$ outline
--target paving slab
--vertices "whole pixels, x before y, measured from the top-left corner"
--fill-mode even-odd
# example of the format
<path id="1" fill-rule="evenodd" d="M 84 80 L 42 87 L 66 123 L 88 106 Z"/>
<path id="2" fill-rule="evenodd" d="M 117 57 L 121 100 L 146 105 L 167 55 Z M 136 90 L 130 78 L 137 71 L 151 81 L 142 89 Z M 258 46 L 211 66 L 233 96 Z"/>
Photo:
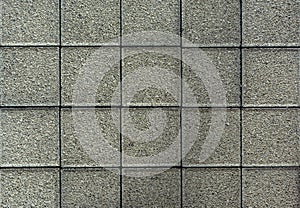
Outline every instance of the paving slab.
<path id="1" fill-rule="evenodd" d="M 62 3 L 62 41 L 63 45 L 119 45 L 120 27 L 120 8 L 119 1 L 111 0 L 70 0 L 63 0 Z"/>
<path id="2" fill-rule="evenodd" d="M 298 90 L 299 86 L 299 49 L 245 49 L 243 52 L 243 105 L 248 106 L 299 106 L 299 94 Z"/>
<path id="3" fill-rule="evenodd" d="M 1 48 L 0 53 L 1 54 L 0 83 L 1 90 L 0 93 L 2 105 L 10 105 L 15 106 L 19 105 L 23 106 L 28 105 L 58 105 L 59 101 L 59 61 L 58 48 L 42 48 L 38 47 L 36 48 L 13 47 L 9 48 Z"/>
<path id="4" fill-rule="evenodd" d="M 284 168 L 280 169 L 275 168 L 259 169 L 251 169 L 253 168 L 243 170 L 243 207 L 281 207 L 285 208 L 290 207 L 300 207 L 299 183 L 299 179 L 300 173 L 299 169 Z"/>
<path id="5" fill-rule="evenodd" d="M 224 169 L 216 168 L 212 169 L 208 169 L 184 169 L 183 176 L 183 206 L 186 207 L 230 207 L 234 208 L 236 207 L 240 207 L 240 182 L 240 171 L 238 168 Z"/>
<path id="6" fill-rule="evenodd" d="M 125 176 L 122 180 L 123 186 L 122 190 L 123 196 L 123 200 L 122 207 L 180 207 L 180 169 L 171 169 L 161 173 L 146 177 L 131 177 Z M 154 170 L 148 169 L 144 169 L 146 174 Z M 125 173 L 132 170 L 124 168 L 123 170 Z"/>
<path id="7" fill-rule="evenodd" d="M 291 0 L 282 1 L 280 0 L 268 1 L 258 0 L 246 1 L 248 0 L 243 0 L 242 5 L 243 3 L 243 45 L 254 46 L 299 46 L 300 42 L 299 25 L 300 27 L 300 15 L 299 13 L 300 5 L 299 1 Z"/>
<path id="8" fill-rule="evenodd" d="M 271 166 L 282 165 L 299 165 L 300 160 L 299 131 L 299 109 L 250 109 L 243 111 L 243 163 L 246 165 L 267 165 Z"/>
<path id="9" fill-rule="evenodd" d="M 119 174 L 117 173 L 118 169 L 114 171 L 107 170 L 103 169 L 71 169 L 62 171 L 62 207 L 116 207 L 120 207 L 120 193 Z"/>
<path id="10" fill-rule="evenodd" d="M 0 171 L 0 176 L 1 190 L 0 194 L 1 198 L 1 207 L 59 207 L 59 169 L 6 169 Z"/>
<path id="11" fill-rule="evenodd" d="M 183 46 L 192 46 L 190 45 L 199 46 L 239 46 L 240 42 L 240 22 L 239 1 L 229 0 L 225 1 L 217 0 L 219 1 L 209 0 L 182 0 L 182 20 L 183 38 L 188 41 L 183 41 Z"/>
<path id="12" fill-rule="evenodd" d="M 59 165 L 59 146 L 58 109 L 0 109 L 1 127 L 0 135 L 1 149 L 1 166 L 50 166 Z"/>
<path id="13" fill-rule="evenodd" d="M 52 45 L 59 44 L 59 1 L 45 0 L 27 1 L 9 0 L 5 0 L 1 2 L 1 27 L 0 31 L 1 35 L 1 43 L 5 45 Z"/>

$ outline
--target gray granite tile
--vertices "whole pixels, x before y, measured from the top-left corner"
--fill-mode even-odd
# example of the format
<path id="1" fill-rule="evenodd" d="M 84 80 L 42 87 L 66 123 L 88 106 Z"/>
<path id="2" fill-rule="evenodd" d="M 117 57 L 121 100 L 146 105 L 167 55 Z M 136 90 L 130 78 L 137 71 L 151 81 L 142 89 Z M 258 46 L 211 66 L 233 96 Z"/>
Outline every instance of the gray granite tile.
<path id="1" fill-rule="evenodd" d="M 47 0 L 37 0 L 35 1 L 31 0 L 27 1 L 9 0 L 3 0 L 2 3 L 1 17 L 2 17 L 0 33 L 1 33 L 1 43 L 7 45 L 39 45 L 58 44 L 59 38 L 59 10 L 58 12 L 59 5 L 59 1 Z"/>
<path id="2" fill-rule="evenodd" d="M 243 44 L 253 46 L 300 46 L 300 35 L 299 31 L 300 21 L 300 17 L 299 13 L 300 5 L 299 1 L 291 0 L 282 1 L 280 0 L 267 1 L 259 0 L 253 0 L 251 1 L 243 0 Z"/>
<path id="3" fill-rule="evenodd" d="M 62 3 L 62 43 L 65 45 L 113 45 L 119 45 L 120 25 L 120 8 L 119 1 L 111 0 L 63 0 Z"/>
<path id="4" fill-rule="evenodd" d="M 179 32 L 180 32 L 179 17 L 179 0 L 154 1 L 144 0 L 125 0 L 122 4 L 123 8 L 122 15 L 123 29 L 123 44 L 126 45 L 179 45 L 180 41 Z M 161 32 L 161 35 L 153 37 L 151 37 L 151 31 Z M 168 39 L 167 36 L 162 34 L 171 34 L 179 37 L 172 39 Z"/>
<path id="5" fill-rule="evenodd" d="M 299 190 L 300 176 L 300 169 L 291 169 L 287 168 L 283 169 L 278 169 L 272 168 L 270 169 L 247 169 L 243 170 L 243 206 L 248 208 L 253 207 L 258 207 L 265 208 L 269 207 L 296 208 L 300 206 L 300 194 Z"/>
<path id="6" fill-rule="evenodd" d="M 192 207 L 231 207 L 233 208 L 240 207 L 240 170 L 231 168 L 232 169 L 221 169 L 215 168 L 213 169 L 185 169 L 183 173 L 183 206 L 191 208 Z"/>
<path id="7" fill-rule="evenodd" d="M 57 105 L 59 101 L 58 55 L 58 51 L 57 48 L 2 48 L 0 51 L 2 57 L 2 61 L 0 71 L 0 75 L 1 101 L 2 105 Z"/>
<path id="8" fill-rule="evenodd" d="M 212 105 L 208 90 L 206 87 L 204 82 L 207 78 L 204 76 L 218 76 L 222 84 L 222 88 L 225 92 L 227 105 L 234 106 L 239 106 L 240 100 L 240 82 L 239 51 L 236 49 L 222 49 L 183 49 L 183 62 L 184 60 L 183 69 L 183 106 L 208 106 Z M 210 67 L 214 68 L 217 74 L 213 74 L 212 70 Z M 211 71 L 212 75 L 209 74 L 205 71 Z M 191 90 L 192 94 L 189 94 L 187 90 Z M 198 60 L 193 60 L 196 58 Z M 209 66 L 207 62 L 210 64 Z"/>
<path id="9" fill-rule="evenodd" d="M 124 48 L 123 53 L 122 72 L 123 70 L 122 86 L 123 105 L 147 106 L 172 105 L 180 105 L 180 52 L 179 48 Z"/>
<path id="10" fill-rule="evenodd" d="M 186 46 L 192 45 L 205 46 L 238 46 L 240 43 L 240 20 L 239 1 L 233 0 L 219 1 L 209 0 L 183 0 L 182 5 L 183 12 L 182 16 L 183 20 L 183 36 L 186 40 L 182 42 Z"/>
<path id="11" fill-rule="evenodd" d="M 59 156 L 58 117 L 58 109 L 0 109 L 1 125 L 0 140 L 2 147 L 1 151 L 2 155 L 1 160 L 2 158 L 1 164 L 5 166 L 28 166 L 51 165 L 58 165 L 59 161 Z"/>
<path id="12" fill-rule="evenodd" d="M 224 131 L 217 145 L 211 155 L 204 161 L 200 161 L 202 157 L 201 153 L 204 142 L 209 138 L 207 138 L 210 128 L 214 128 L 212 118 L 213 115 L 218 114 L 220 110 L 200 109 L 183 109 L 182 114 L 182 122 L 183 128 L 182 132 L 183 142 L 183 153 L 185 157 L 183 160 L 183 166 L 198 166 L 205 165 L 214 166 L 239 165 L 240 163 L 240 110 L 236 109 L 227 110 L 226 114 L 226 118 Z M 192 137 L 196 137 L 193 138 L 195 142 L 191 148 L 189 148 Z M 219 126 L 212 131 L 220 131 L 220 126 Z M 196 135 L 192 135 L 194 131 L 196 131 Z M 197 120 L 192 119 L 196 116 Z"/>
<path id="13" fill-rule="evenodd" d="M 93 207 L 97 208 L 104 207 L 120 207 L 120 201 L 119 174 L 117 168 L 114 173 L 109 170 L 101 169 L 72 169 L 68 170 L 64 170 L 62 173 L 62 207 Z"/>
<path id="14" fill-rule="evenodd" d="M 59 207 L 59 174 L 58 170 L 54 169 L 6 169 L 0 171 L 0 176 L 1 190 L 0 194 L 1 198 L 0 202 L 1 207 L 41 207 Z"/>
<path id="15" fill-rule="evenodd" d="M 166 171 L 158 174 L 145 177 L 133 177 L 123 176 L 122 182 L 123 186 L 122 192 L 123 194 L 123 207 L 180 207 L 180 194 L 181 196 L 180 187 L 180 169 L 170 169 Z M 150 169 L 145 169 L 145 174 L 150 174 L 158 170 Z M 123 170 L 125 173 L 132 170 L 124 168 Z"/>
<path id="16" fill-rule="evenodd" d="M 293 109 L 270 109 L 262 110 L 257 109 L 253 110 L 247 110 L 243 111 L 243 163 L 247 165 L 299 165 L 300 158 L 299 133 L 299 110 Z"/>
<path id="17" fill-rule="evenodd" d="M 94 111 L 91 109 L 75 109 L 64 109 L 62 112 L 62 165 L 66 167 L 71 166 L 120 166 L 120 151 L 119 122 L 119 115 L 120 117 L 119 109 L 97 109 Z M 99 144 L 100 141 L 106 141 L 115 152 L 114 158 L 105 146 L 99 146 L 95 153 L 85 141 L 92 145 Z M 93 119 L 96 119 L 96 127 L 99 131 L 94 132 L 90 129 L 86 128 L 86 126 L 92 126 Z M 80 119 L 77 119 L 79 115 Z"/>
<path id="18" fill-rule="evenodd" d="M 87 47 L 79 48 L 63 48 L 62 53 L 62 101 L 63 105 L 103 105 L 107 106 L 114 105 L 120 105 L 120 89 L 119 85 L 120 75 L 120 52 L 118 48 L 101 48 L 95 47 L 91 48 Z M 75 98 L 78 93 L 79 98 Z"/>
<path id="19" fill-rule="evenodd" d="M 246 49 L 243 53 L 243 97 L 244 105 L 251 106 L 262 106 L 299 105 L 299 94 L 298 90 L 299 82 L 299 49 Z"/>
<path id="20" fill-rule="evenodd" d="M 176 165 L 180 160 L 180 114 L 179 109 L 174 109 L 170 108 L 166 109 L 158 108 L 150 109 L 152 108 L 144 109 L 129 108 L 131 109 L 122 109 L 122 142 L 123 164 L 125 166 L 145 166 Z"/>

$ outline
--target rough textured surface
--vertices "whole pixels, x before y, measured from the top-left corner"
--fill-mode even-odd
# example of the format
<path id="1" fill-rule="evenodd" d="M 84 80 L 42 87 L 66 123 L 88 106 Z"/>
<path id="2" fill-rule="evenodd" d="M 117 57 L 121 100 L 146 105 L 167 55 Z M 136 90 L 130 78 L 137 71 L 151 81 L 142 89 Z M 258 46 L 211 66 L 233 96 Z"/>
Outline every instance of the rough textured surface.
<path id="1" fill-rule="evenodd" d="M 81 48 L 63 48 L 62 53 L 62 101 L 63 105 L 103 105 L 107 106 L 114 105 L 120 105 L 120 91 L 119 87 L 120 73 L 120 68 L 119 63 L 120 57 L 120 53 L 118 48 L 90 48 L 85 47 Z M 91 96 L 95 97 L 95 103 L 88 103 L 88 101 L 81 103 L 76 102 L 73 98 L 75 90 L 76 82 L 79 82 L 86 72 L 85 70 L 95 70 L 95 74 L 103 69 L 102 67 L 107 64 L 112 64 L 112 67 L 109 67 L 109 71 L 105 75 L 102 80 L 97 82 L 98 86 L 96 94 Z M 111 56 L 109 63 L 104 63 L 106 62 L 99 58 L 99 55 L 103 55 L 107 57 Z M 88 67 L 93 62 L 91 61 L 96 61 L 98 64 L 95 69 Z M 84 88 L 78 88 L 89 95 L 90 90 L 84 90 Z M 115 92 L 116 99 L 111 100 Z M 98 60 L 94 60 L 94 56 L 100 59 Z M 83 86 L 81 83 L 79 86 Z M 86 82 L 87 84 L 90 82 Z"/>
<path id="2" fill-rule="evenodd" d="M 300 3 L 296 0 L 287 0 L 283 1 L 279 0 L 268 1 L 260 0 L 253 0 L 251 1 L 243 0 L 243 45 L 251 45 L 260 46 L 264 45 L 271 46 L 286 46 L 284 45 L 293 46 L 299 46 L 300 42 L 300 35 L 299 31 L 300 23 L 300 16 L 299 12 L 300 8 Z"/>
<path id="3" fill-rule="evenodd" d="M 299 53 L 298 49 L 245 49 L 243 52 L 243 97 L 244 105 L 255 105 L 253 106 L 264 105 L 274 106 L 283 105 L 299 105 L 299 96 L 298 92 L 299 80 Z"/>
<path id="4" fill-rule="evenodd" d="M 120 8 L 119 1 L 111 0 L 63 0 L 62 3 L 62 41 L 64 45 L 81 45 L 110 44 L 108 45 L 115 44 L 113 45 L 119 44 L 120 26 Z"/>
<path id="5" fill-rule="evenodd" d="M 183 153 L 187 155 L 185 157 L 183 160 L 183 166 L 190 166 L 209 165 L 213 166 L 222 165 L 239 165 L 240 161 L 240 138 L 239 134 L 240 130 L 240 111 L 237 109 L 228 110 L 226 114 L 227 114 L 227 120 L 226 120 L 224 132 L 215 150 L 211 156 L 206 160 L 200 163 L 200 152 L 203 144 L 208 134 L 209 128 L 211 128 L 211 118 L 212 114 L 211 110 L 207 109 L 183 109 L 183 134 Z M 189 139 L 190 125 L 195 122 L 196 124 L 195 128 L 199 129 L 198 130 L 197 138 L 195 138 L 195 142 L 191 150 L 187 149 Z M 191 115 L 197 115 L 198 119 L 197 121 L 191 121 Z"/>
<path id="6" fill-rule="evenodd" d="M 274 109 L 260 110 L 249 110 L 243 111 L 243 163 L 249 165 L 261 164 L 266 165 L 300 165 L 300 161 L 299 128 L 299 110 Z"/>
<path id="7" fill-rule="evenodd" d="M 62 162 L 63 166 L 102 166 L 113 165 L 111 164 L 99 164 L 99 161 L 95 161 L 89 156 L 89 152 L 83 147 L 80 141 L 85 138 L 80 138 L 78 133 L 79 129 L 76 129 L 72 115 L 72 109 L 66 109 L 62 111 Z M 118 131 L 119 126 L 115 126 L 115 122 L 114 124 L 111 113 L 111 109 L 97 109 L 95 112 L 99 127 L 105 138 L 109 143 L 114 148 L 119 151 L 120 146 L 119 129 Z M 92 113 L 90 109 L 78 109 L 82 114 L 89 115 Z M 119 109 L 113 109 L 113 112 L 119 117 Z M 90 122 L 89 116 L 86 120 L 86 122 Z"/>
<path id="8" fill-rule="evenodd" d="M 69 170 L 64 170 L 62 173 L 62 207 L 113 207 L 120 207 L 120 201 L 119 178 L 119 174 L 117 173 L 102 169 L 71 169 Z M 118 172 L 118 169 L 114 170 Z"/>
<path id="9" fill-rule="evenodd" d="M 299 190 L 300 176 L 300 169 L 291 169 L 287 168 L 283 169 L 278 169 L 272 168 L 270 169 L 245 169 L 243 172 L 243 194 L 243 207 L 262 207 L 260 208 L 275 207 L 289 208 L 291 207 L 295 208 L 300 206 L 300 194 Z"/>
<path id="10" fill-rule="evenodd" d="M 9 45 L 26 44 L 34 45 L 49 44 L 58 44 L 59 36 L 59 10 L 58 12 L 59 5 L 59 1 L 47 0 L 30 0 L 26 1 L 12 0 L 5 0 L 1 2 L 2 6 L 1 15 L 2 19 L 0 33 L 1 31 L 1 43 Z"/>
<path id="11" fill-rule="evenodd" d="M 123 207 L 170 207 L 180 207 L 180 169 L 171 169 L 167 171 L 153 176 L 147 177 L 123 177 L 123 204 L 122 202 Z M 129 169 L 125 169 L 122 171 L 126 171 Z"/>
<path id="12" fill-rule="evenodd" d="M 0 180 L 1 190 L 0 194 L 1 198 L 1 206 L 6 208 L 11 207 L 59 207 L 59 177 L 58 170 L 54 169 L 7 169 L 0 171 Z"/>
<path id="13" fill-rule="evenodd" d="M 183 173 L 184 174 L 183 183 L 183 206 L 188 208 L 193 207 L 228 207 L 233 208 L 240 207 L 240 173 L 239 169 L 185 169 Z"/>
<path id="14" fill-rule="evenodd" d="M 240 102 L 240 78 L 239 55 L 239 51 L 235 49 L 214 49 L 183 49 L 183 61 L 187 61 L 192 57 L 199 51 L 203 51 L 210 60 L 210 62 L 215 68 L 219 74 L 226 94 L 226 99 L 227 105 L 232 106 L 238 106 Z M 195 67 L 200 68 L 204 66 L 198 65 L 193 65 L 183 64 L 183 80 L 188 86 L 192 90 L 193 94 L 196 98 L 196 104 L 191 100 L 189 96 L 187 96 L 185 90 L 183 90 L 183 106 L 210 106 L 211 102 L 207 91 L 203 82 L 197 73 L 194 72 L 191 67 Z M 204 57 L 199 57 L 200 60 Z"/>
<path id="15" fill-rule="evenodd" d="M 180 61 L 178 60 L 180 57 L 180 52 L 179 48 L 125 48 L 123 51 L 123 60 L 122 65 L 123 75 L 122 79 L 123 87 L 122 91 L 123 99 L 123 105 L 144 105 L 148 106 L 155 105 L 153 106 L 166 105 L 180 105 Z M 138 72 L 144 74 L 149 73 L 149 76 L 139 76 Z M 132 89 L 139 89 L 134 96 Z M 135 85 L 139 81 L 143 83 L 140 85 Z M 156 73 L 158 69 L 162 71 L 160 73 Z M 133 100 L 129 100 L 130 96 L 133 96 Z M 168 79 L 172 76 L 175 78 Z M 149 78 L 151 76 L 154 80 Z M 130 79 L 127 77 L 133 77 Z M 127 89 L 126 86 L 130 86 Z"/>
<path id="16" fill-rule="evenodd" d="M 10 166 L 21 166 L 58 165 L 59 161 L 58 155 L 59 151 L 58 122 L 58 109 L 1 109 L 0 114 L 1 129 L 0 134 L 0 140 L 2 147 L 1 149 L 2 157 L 1 165 Z"/>
<path id="17" fill-rule="evenodd" d="M 123 41 L 123 44 L 128 45 L 179 45 L 179 38 L 176 40 L 169 40 L 164 37 L 158 37 L 154 40 L 129 38 L 136 33 L 147 31 L 156 31 L 178 35 L 180 30 L 179 19 L 179 1 L 177 0 L 156 1 L 142 0 L 123 0 L 123 11 L 122 15 L 123 27 L 123 33 L 125 37 Z"/>
<path id="18" fill-rule="evenodd" d="M 240 43 L 239 32 L 240 34 L 239 21 L 240 23 L 239 5 L 239 1 L 232 0 L 228 0 L 224 1 L 220 0 L 214 1 L 216 0 L 183 0 L 183 7 L 182 5 L 183 13 L 183 38 L 187 39 L 187 41 L 192 42 L 193 45 L 206 46 L 238 46 Z M 186 40 L 182 44 L 187 45 Z"/>
<path id="19" fill-rule="evenodd" d="M 180 153 L 180 113 L 178 109 L 139 109 L 131 108 L 122 110 L 122 131 L 123 135 L 122 140 L 122 145 L 123 155 L 132 156 L 139 158 L 150 156 L 155 156 L 164 151 L 171 145 L 175 144 L 178 149 L 177 154 L 176 154 L 162 162 L 158 161 L 145 161 L 142 164 L 133 159 L 123 160 L 123 165 L 137 166 L 170 165 L 175 158 L 179 163 Z"/>
<path id="20" fill-rule="evenodd" d="M 54 105 L 59 103 L 59 95 L 58 58 L 58 48 L 1 48 L 0 52 L 2 57 L 2 61 L 0 71 L 1 104 L 6 105 Z"/>

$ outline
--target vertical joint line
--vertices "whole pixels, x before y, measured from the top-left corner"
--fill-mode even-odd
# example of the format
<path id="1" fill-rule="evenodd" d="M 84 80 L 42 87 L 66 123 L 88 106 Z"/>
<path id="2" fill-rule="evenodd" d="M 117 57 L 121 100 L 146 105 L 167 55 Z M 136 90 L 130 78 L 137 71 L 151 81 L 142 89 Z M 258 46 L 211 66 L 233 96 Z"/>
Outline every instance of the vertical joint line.
<path id="1" fill-rule="evenodd" d="M 61 93 L 62 89 L 61 80 L 61 74 L 62 63 L 61 59 L 62 41 L 62 31 L 61 27 L 62 17 L 62 2 L 63 1 L 59 0 L 59 6 L 58 10 L 59 14 L 59 74 L 58 72 L 59 78 L 59 134 L 58 132 L 59 136 L 59 207 L 62 207 L 62 145 L 61 126 L 61 122 L 62 98 Z"/>
<path id="2" fill-rule="evenodd" d="M 243 6 L 242 1 L 244 0 L 240 0 L 240 42 L 239 53 L 240 69 L 240 206 L 243 207 L 243 155 L 242 157 L 243 151 L 243 129 L 242 131 L 243 125 L 243 67 L 242 69 L 243 65 L 243 41 L 243 18 L 242 20 L 243 15 L 242 10 L 243 10 Z"/>
<path id="3" fill-rule="evenodd" d="M 119 177 L 120 183 L 120 207 L 122 208 L 123 204 L 123 200 L 122 193 L 123 192 L 122 179 L 123 170 L 122 169 L 123 163 L 123 159 L 122 140 L 122 108 L 123 104 L 122 85 L 122 75 L 123 77 L 122 68 L 122 48 L 123 40 L 122 31 L 123 33 L 122 24 L 122 0 L 119 1 L 120 19 L 120 35 L 119 33 L 120 38 L 119 43 L 120 41 L 119 53 L 120 57 L 120 63 L 119 61 L 120 67 L 120 105 L 121 103 L 119 110 L 120 110 L 119 115 L 119 120 L 120 138 L 119 142 L 120 142 L 120 179 Z"/>
<path id="4" fill-rule="evenodd" d="M 183 64 L 182 45 L 182 0 L 179 0 L 179 18 L 180 36 L 180 206 L 183 207 L 183 138 L 182 133 L 183 135 L 182 120 L 182 115 L 183 97 Z"/>

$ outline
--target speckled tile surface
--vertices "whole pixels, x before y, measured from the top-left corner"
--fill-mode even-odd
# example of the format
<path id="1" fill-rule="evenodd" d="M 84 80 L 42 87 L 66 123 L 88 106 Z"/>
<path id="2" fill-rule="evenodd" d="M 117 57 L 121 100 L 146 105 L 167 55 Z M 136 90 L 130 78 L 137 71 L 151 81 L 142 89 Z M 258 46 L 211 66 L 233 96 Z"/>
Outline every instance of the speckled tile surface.
<path id="1" fill-rule="evenodd" d="M 0 207 L 8 208 L 26 207 L 77 208 L 146 207 L 193 207 L 197 208 L 218 207 L 248 208 L 265 207 L 300 208 L 300 54 L 300 0 L 106 0 L 1 0 L 0 6 Z"/>

